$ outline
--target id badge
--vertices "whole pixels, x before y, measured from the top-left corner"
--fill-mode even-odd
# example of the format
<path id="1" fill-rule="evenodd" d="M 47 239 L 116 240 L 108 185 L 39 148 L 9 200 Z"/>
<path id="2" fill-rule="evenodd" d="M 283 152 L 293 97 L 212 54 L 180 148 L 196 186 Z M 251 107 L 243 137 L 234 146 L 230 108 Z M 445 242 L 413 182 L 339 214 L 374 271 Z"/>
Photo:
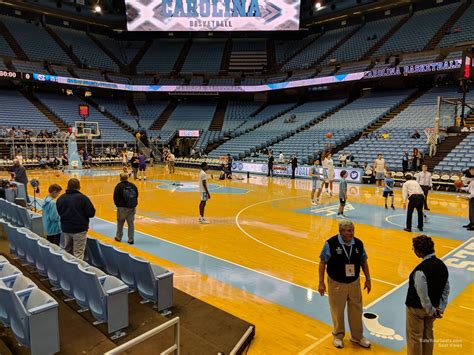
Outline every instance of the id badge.
<path id="1" fill-rule="evenodd" d="M 346 264 L 345 267 L 346 277 L 354 277 L 355 275 L 355 265 L 353 264 Z"/>

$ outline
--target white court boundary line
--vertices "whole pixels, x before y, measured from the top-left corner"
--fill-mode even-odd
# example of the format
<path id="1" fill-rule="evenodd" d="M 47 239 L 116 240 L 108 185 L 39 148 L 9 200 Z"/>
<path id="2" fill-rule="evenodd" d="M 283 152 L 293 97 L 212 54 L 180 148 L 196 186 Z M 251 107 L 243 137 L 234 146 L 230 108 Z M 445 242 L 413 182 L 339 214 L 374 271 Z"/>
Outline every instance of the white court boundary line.
<path id="1" fill-rule="evenodd" d="M 303 195 L 299 197 L 290 197 L 274 199 L 262 201 L 249 205 L 240 210 L 237 214 L 235 218 L 235 222 L 240 231 L 248 237 L 253 240 L 260 244 L 264 245 L 266 247 L 286 255 L 315 265 L 319 265 L 319 262 L 302 257 L 285 251 L 268 244 L 256 238 L 246 231 L 244 229 L 240 224 L 239 219 L 240 215 L 247 210 L 256 206 L 263 204 L 268 203 L 285 200 L 304 198 Z M 397 284 L 386 281 L 372 277 L 371 279 L 375 281 L 393 286 L 397 286 Z"/>
<path id="2" fill-rule="evenodd" d="M 382 300 L 390 295 L 410 281 L 408 279 L 398 285 L 393 289 L 389 291 L 385 294 L 375 300 L 368 305 L 363 308 L 365 309 L 370 308 Z M 471 237 L 463 243 L 457 247 L 440 258 L 440 259 L 444 260 L 452 254 L 456 253 L 459 249 L 461 249 L 466 245 L 470 243 L 474 240 L 474 237 Z"/>

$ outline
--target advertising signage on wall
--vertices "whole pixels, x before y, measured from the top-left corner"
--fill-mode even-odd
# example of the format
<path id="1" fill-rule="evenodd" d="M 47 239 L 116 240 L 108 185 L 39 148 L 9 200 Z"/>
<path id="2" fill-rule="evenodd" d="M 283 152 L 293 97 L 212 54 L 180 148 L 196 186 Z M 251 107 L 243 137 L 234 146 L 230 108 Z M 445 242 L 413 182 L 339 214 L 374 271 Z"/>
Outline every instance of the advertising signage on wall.
<path id="1" fill-rule="evenodd" d="M 240 85 L 218 86 L 202 85 L 198 86 L 188 85 L 133 85 L 108 82 L 40 74 L 19 73 L 25 78 L 30 76 L 34 81 L 47 82 L 51 82 L 73 86 L 93 87 L 98 88 L 136 92 L 199 93 L 207 93 L 242 92 L 253 93 L 304 87 L 317 86 L 361 80 L 377 79 L 385 77 L 403 76 L 421 74 L 429 72 L 442 72 L 462 69 L 462 59 L 448 61 L 381 69 L 362 72 L 321 77 L 299 80 L 268 84 L 256 85 Z"/>
<path id="2" fill-rule="evenodd" d="M 127 10 L 127 27 L 129 31 L 165 31 L 169 32 L 180 31 L 276 31 L 299 30 L 300 6 L 300 0 L 126 0 Z"/>

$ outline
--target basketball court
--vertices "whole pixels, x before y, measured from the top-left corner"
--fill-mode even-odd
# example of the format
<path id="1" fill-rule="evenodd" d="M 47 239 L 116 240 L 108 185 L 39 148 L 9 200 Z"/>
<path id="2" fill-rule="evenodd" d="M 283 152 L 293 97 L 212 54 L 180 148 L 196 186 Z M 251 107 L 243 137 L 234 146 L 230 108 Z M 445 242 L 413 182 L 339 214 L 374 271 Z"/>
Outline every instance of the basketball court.
<path id="1" fill-rule="evenodd" d="M 62 174 L 55 172 L 29 171 L 29 178 L 40 178 L 43 198 L 49 184 L 58 183 L 64 187 L 70 177 L 80 177 L 83 192 L 91 198 L 97 210 L 96 218 L 92 219 L 90 235 L 173 270 L 175 287 L 256 325 L 256 335 L 248 354 L 331 354 L 337 352 L 332 345 L 330 312 L 327 297 L 319 296 L 317 275 L 319 255 L 325 240 L 337 233 L 337 197 L 323 195 L 319 206 L 311 206 L 309 197 L 311 180 L 256 176 L 237 181 L 209 180 L 211 198 L 205 211 L 210 225 L 198 224 L 198 169 L 178 169 L 174 175 L 169 175 L 162 166 L 147 170 L 148 181 L 136 181 L 140 194 L 137 211 L 135 245 L 114 242 L 116 216 L 112 195 L 120 169 L 83 170 Z M 350 184 L 346 214 L 355 224 L 357 237 L 363 240 L 368 256 L 372 279 L 372 292 L 368 295 L 364 292 L 364 317 L 365 335 L 373 342 L 371 354 L 405 353 L 405 301 L 408 275 L 420 261 L 411 250 L 411 238 L 419 234 L 403 232 L 405 213 L 402 206 L 400 189 L 395 192 L 395 210 L 385 210 L 382 194 L 377 194 L 373 186 Z M 444 318 L 435 323 L 435 351 L 440 354 L 473 353 L 473 344 L 470 323 L 473 317 L 474 234 L 463 229 L 467 216 L 467 201 L 453 194 L 432 192 L 429 199 L 430 209 L 424 233 L 434 238 L 437 256 L 442 258 L 448 266 L 450 274 L 451 294 Z M 346 353 L 360 353 L 368 351 L 351 344 L 346 336 Z"/>

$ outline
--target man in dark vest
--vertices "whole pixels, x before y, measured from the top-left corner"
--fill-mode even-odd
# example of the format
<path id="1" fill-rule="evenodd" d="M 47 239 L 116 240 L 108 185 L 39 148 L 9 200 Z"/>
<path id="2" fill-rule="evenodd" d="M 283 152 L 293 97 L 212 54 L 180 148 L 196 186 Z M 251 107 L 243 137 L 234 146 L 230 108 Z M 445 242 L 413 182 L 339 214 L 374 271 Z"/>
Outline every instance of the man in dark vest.
<path id="1" fill-rule="evenodd" d="M 413 238 L 413 249 L 416 255 L 424 260 L 410 273 L 409 284 L 406 301 L 406 329 L 407 351 L 407 355 L 426 355 L 433 354 L 434 339 L 433 330 L 433 326 L 435 318 L 441 318 L 447 304 L 450 288 L 448 278 L 448 270 L 444 262 L 439 259 L 435 256 L 434 244 L 431 238 L 424 235 Z"/>
<path id="2" fill-rule="evenodd" d="M 362 241 L 354 237 L 354 224 L 350 221 L 346 219 L 340 221 L 339 226 L 339 234 L 327 240 L 320 255 L 319 274 L 319 293 L 323 296 L 326 291 L 326 287 L 324 279 L 324 275 L 327 267 L 328 281 L 328 295 L 331 314 L 333 325 L 333 345 L 337 348 L 344 348 L 343 338 L 345 334 L 344 311 L 347 303 L 349 325 L 351 332 L 351 342 L 358 344 L 362 347 L 367 348 L 371 346 L 370 341 L 363 337 L 362 312 L 362 295 L 359 278 L 360 270 L 362 268 L 366 278 L 364 289 L 366 289 L 369 294 L 371 290 L 371 281 L 367 257 Z"/>

